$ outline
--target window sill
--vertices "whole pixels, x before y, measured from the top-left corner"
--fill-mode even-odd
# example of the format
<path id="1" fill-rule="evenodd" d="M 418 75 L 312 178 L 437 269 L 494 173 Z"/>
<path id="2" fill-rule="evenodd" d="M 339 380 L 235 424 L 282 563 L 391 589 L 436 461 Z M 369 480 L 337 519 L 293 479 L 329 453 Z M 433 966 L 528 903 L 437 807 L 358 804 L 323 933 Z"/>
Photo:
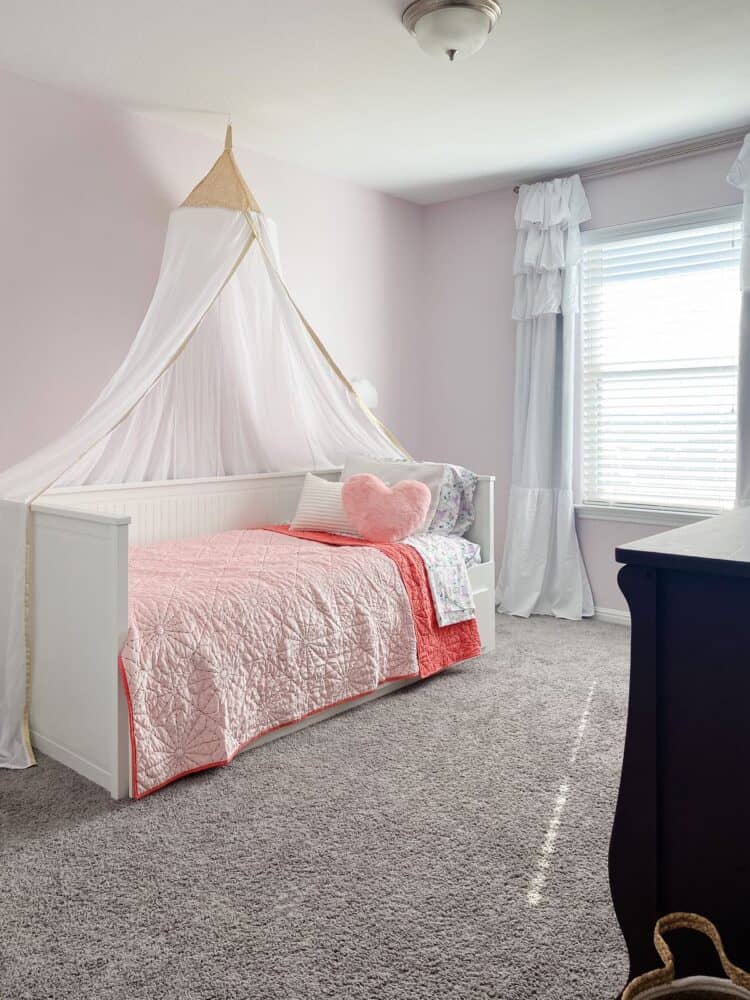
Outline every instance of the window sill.
<path id="1" fill-rule="evenodd" d="M 580 504 L 575 506 L 575 514 L 578 519 L 586 519 L 612 521 L 670 527 L 677 527 L 697 522 L 716 515 L 714 513 L 631 507 L 625 506 L 608 506 L 593 504 Z"/>

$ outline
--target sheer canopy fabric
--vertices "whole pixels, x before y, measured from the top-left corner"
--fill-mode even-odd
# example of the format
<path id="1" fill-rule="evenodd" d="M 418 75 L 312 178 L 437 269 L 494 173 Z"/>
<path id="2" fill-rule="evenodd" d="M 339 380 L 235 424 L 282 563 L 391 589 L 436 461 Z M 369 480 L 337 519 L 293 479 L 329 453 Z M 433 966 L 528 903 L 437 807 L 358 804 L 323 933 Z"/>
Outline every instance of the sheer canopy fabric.
<path id="1" fill-rule="evenodd" d="M 738 387 L 737 466 L 737 503 L 741 505 L 750 504 L 750 133 L 745 138 L 739 155 L 733 165 L 727 178 L 730 184 L 743 191 L 743 238 L 741 264 L 741 289 L 742 299 L 740 329 Z"/>
<path id="2" fill-rule="evenodd" d="M 73 428 L 47 447 L 0 475 L 0 670 L 0 766 L 20 768 L 33 763 L 26 717 L 27 685 L 24 590 L 26 583 L 28 510 L 31 502 L 52 485 L 133 482 L 301 469 L 342 464 L 348 454 L 362 454 L 391 459 L 405 454 L 351 391 L 315 342 L 290 297 L 280 273 L 273 226 L 259 214 L 224 209 L 186 207 L 172 212 L 157 289 L 128 356 L 90 409 Z"/>
<path id="3" fill-rule="evenodd" d="M 591 216 L 580 178 L 576 176 L 521 187 L 516 212 L 517 239 L 514 266 L 513 319 L 517 319 L 512 478 L 504 553 L 497 590 L 499 608 L 514 615 L 547 614 L 574 619 L 593 614 L 593 599 L 576 536 L 573 504 L 575 341 L 574 317 L 577 310 L 580 253 L 580 224 Z"/>
<path id="4" fill-rule="evenodd" d="M 282 285 L 274 223 L 255 213 L 250 218 L 258 237 L 210 308 L 192 339 L 135 410 L 108 439 L 61 479 L 61 484 L 160 480 L 277 471 L 337 465 L 349 454 L 394 454 L 394 447 L 345 387 L 312 341 Z M 227 213 L 221 209 L 182 209 L 173 215 L 178 225 L 180 212 Z"/>

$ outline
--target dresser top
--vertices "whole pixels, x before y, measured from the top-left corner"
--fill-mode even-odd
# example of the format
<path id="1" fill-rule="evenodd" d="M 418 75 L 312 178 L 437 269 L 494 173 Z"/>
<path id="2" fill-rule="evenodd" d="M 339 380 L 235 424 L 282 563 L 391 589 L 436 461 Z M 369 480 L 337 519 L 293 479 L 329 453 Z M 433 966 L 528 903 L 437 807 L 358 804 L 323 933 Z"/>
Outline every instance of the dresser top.
<path id="1" fill-rule="evenodd" d="M 616 547 L 616 560 L 621 563 L 750 577 L 750 506 L 707 518 L 701 521 Z"/>

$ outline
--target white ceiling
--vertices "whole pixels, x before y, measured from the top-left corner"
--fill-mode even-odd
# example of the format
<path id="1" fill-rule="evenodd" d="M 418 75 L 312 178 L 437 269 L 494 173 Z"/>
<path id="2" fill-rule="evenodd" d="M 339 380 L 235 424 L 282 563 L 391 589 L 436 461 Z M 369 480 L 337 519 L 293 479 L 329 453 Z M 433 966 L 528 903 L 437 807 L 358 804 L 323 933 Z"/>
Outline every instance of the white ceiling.
<path id="1" fill-rule="evenodd" d="M 503 14 L 483 51 L 468 61 L 452 64 L 426 57 L 400 25 L 404 0 L 55 0 L 0 0 L 0 66 L 37 79 L 147 109 L 221 137 L 223 125 L 218 117 L 170 109 L 232 110 L 236 143 L 422 203 L 484 190 L 512 181 L 750 123 L 750 1 L 739 0 L 503 0 Z"/>

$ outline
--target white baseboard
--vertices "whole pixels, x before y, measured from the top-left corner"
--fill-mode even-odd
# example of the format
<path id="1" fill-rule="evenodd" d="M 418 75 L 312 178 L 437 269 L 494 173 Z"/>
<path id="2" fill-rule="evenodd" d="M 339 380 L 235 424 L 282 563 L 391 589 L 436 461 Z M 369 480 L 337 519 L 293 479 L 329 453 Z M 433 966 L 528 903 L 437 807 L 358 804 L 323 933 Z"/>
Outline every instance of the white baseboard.
<path id="1" fill-rule="evenodd" d="M 105 788 L 110 788 L 112 781 L 112 776 L 110 772 L 77 753 L 32 729 L 30 735 L 32 746 L 68 767 L 82 776 Z"/>
<path id="2" fill-rule="evenodd" d="M 626 626 L 630 627 L 630 616 L 629 611 L 598 607 L 595 608 L 595 619 L 608 623 Z"/>

